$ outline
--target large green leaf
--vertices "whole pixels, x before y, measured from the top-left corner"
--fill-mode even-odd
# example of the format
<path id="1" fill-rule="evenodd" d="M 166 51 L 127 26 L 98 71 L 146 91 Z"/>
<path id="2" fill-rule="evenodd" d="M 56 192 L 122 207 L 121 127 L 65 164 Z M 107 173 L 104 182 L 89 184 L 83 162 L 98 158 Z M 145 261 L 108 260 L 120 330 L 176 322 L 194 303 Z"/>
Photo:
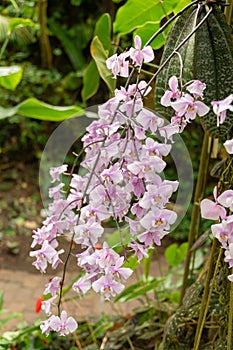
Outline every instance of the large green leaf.
<path id="1" fill-rule="evenodd" d="M 225 17 L 217 5 L 213 5 L 213 11 L 196 35 L 196 58 L 194 72 L 196 78 L 206 83 L 206 89 L 204 94 L 205 98 L 205 103 L 209 104 L 214 100 L 220 100 L 225 98 L 233 92 L 233 47 L 231 35 Z M 208 114 L 200 118 L 200 120 L 204 127 L 213 137 L 226 136 L 233 127 L 233 113 L 228 111 L 226 121 L 217 128 L 217 121 L 216 116 L 211 109 Z M 200 14 L 200 19 L 204 16 L 205 12 Z"/>
<path id="2" fill-rule="evenodd" d="M 106 65 L 106 60 L 108 57 L 108 50 L 105 50 L 103 45 L 99 38 L 95 36 L 92 41 L 91 46 L 91 53 L 96 63 L 99 73 L 101 77 L 105 82 L 111 94 L 113 94 L 114 88 L 115 90 L 116 81 L 113 77 L 111 72 L 109 70 Z"/>
<path id="3" fill-rule="evenodd" d="M 147 22 L 160 22 L 163 17 L 171 13 L 176 6 L 179 1 L 177 0 L 166 0 L 162 1 L 158 0 L 129 0 L 121 7 L 120 7 L 117 13 L 115 22 L 114 23 L 114 32 L 117 33 L 124 34 L 128 33 L 132 31 L 139 26 L 143 25 Z"/>
<path id="4" fill-rule="evenodd" d="M 174 15 L 175 14 L 177 13 L 190 3 L 193 1 L 190 0 L 181 0 L 177 2 L 177 4 L 173 10 Z"/>
<path id="5" fill-rule="evenodd" d="M 104 13 L 99 19 L 96 24 L 94 34 L 94 36 L 98 36 L 99 40 L 101 41 L 103 46 L 105 50 L 110 50 L 111 44 L 111 19 L 109 14 L 108 13 Z"/>
<path id="6" fill-rule="evenodd" d="M 99 86 L 100 80 L 100 74 L 95 61 L 94 58 L 89 64 L 85 70 L 84 74 L 82 94 L 82 98 L 84 102 L 93 96 L 97 91 Z M 109 52 L 111 45 L 111 19 L 109 13 L 104 13 L 97 22 L 95 27 L 94 36 L 97 36 L 106 52 Z"/>
<path id="7" fill-rule="evenodd" d="M 3 67 L 0 67 L 0 85 L 5 88 L 9 90 L 15 90 L 15 89 L 20 82 L 22 78 L 23 69 L 19 66 L 13 66 L 5 67 L 7 66 Z"/>
<path id="8" fill-rule="evenodd" d="M 188 10 L 181 16 L 178 19 L 175 23 L 168 37 L 160 64 L 163 64 L 169 56 L 173 53 L 174 49 L 178 46 L 181 41 L 183 41 L 196 25 L 196 15 L 197 11 L 196 7 Z M 172 108 L 165 107 L 160 104 L 160 100 L 163 95 L 168 88 L 169 90 L 168 82 L 169 78 L 175 74 L 178 78 L 180 75 L 180 62 L 179 58 L 176 54 L 167 64 L 159 74 L 156 81 L 155 98 L 155 109 L 157 113 L 164 117 L 169 118 L 173 116 L 174 112 Z M 183 63 L 183 73 L 182 71 L 183 83 L 193 79 L 194 51 L 195 42 L 194 41 L 194 36 L 180 49 L 179 53 L 181 54 Z M 186 54 L 190 52 L 190 55 Z"/>
<path id="9" fill-rule="evenodd" d="M 94 60 L 92 60 L 89 64 L 85 70 L 83 80 L 83 88 L 81 93 L 82 95 L 82 100 L 85 102 L 97 92 L 99 86 L 100 78 L 99 72 L 97 68 L 96 64 Z"/>
<path id="10" fill-rule="evenodd" d="M 200 22 L 212 7 L 212 11 L 209 16 L 201 26 L 182 47 L 179 52 L 182 58 L 183 66 L 182 79 L 184 84 L 193 79 L 198 79 L 206 84 L 206 89 L 204 92 L 205 103 L 210 106 L 212 100 L 222 100 L 232 93 L 233 71 L 233 48 L 232 41 L 225 17 L 218 6 L 214 3 L 207 6 L 203 4 L 201 10 L 195 5 L 188 10 L 177 20 L 170 33 L 166 45 L 161 62 L 162 65 L 172 52 L 176 51 L 177 46 L 183 41 Z M 173 75 L 180 76 L 180 64 L 178 56 L 176 54 L 166 65 L 157 77 L 155 93 L 156 109 L 157 113 L 169 118 L 173 115 L 174 111 L 170 108 L 163 107 L 160 103 L 160 98 L 168 88 L 168 80 Z M 233 122 L 233 113 L 228 111 L 226 121 L 217 128 L 217 119 L 211 108 L 208 114 L 199 119 L 207 132 L 213 137 L 226 136 L 232 128 Z"/>
<path id="11" fill-rule="evenodd" d="M 43 120 L 50 121 L 56 121 L 56 122 L 64 120 L 73 117 L 84 115 L 84 111 L 81 107 L 77 106 L 69 106 L 65 107 L 57 106 L 50 105 L 34 98 L 29 98 L 16 106 L 9 108 L 4 108 L 0 107 L 0 120 L 17 114 L 25 117 Z"/>
<path id="12" fill-rule="evenodd" d="M 177 267 L 184 259 L 186 255 L 188 247 L 188 243 L 186 242 L 185 242 L 180 245 L 179 247 L 177 243 L 174 243 L 170 245 L 170 246 L 166 248 L 165 253 L 165 257 L 168 263 L 171 267 Z"/>

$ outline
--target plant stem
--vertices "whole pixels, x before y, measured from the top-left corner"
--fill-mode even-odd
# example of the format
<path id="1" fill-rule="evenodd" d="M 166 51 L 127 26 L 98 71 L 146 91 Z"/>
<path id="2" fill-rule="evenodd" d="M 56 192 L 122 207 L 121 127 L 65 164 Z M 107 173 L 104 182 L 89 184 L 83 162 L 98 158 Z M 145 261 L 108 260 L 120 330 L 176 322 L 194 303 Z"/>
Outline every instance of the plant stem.
<path id="1" fill-rule="evenodd" d="M 8 44 L 10 37 L 10 36 L 8 33 L 4 41 L 0 51 L 0 59 L 1 61 L 4 52 Z"/>
<path id="2" fill-rule="evenodd" d="M 201 155 L 197 181 L 195 190 L 194 201 L 192 212 L 188 242 L 188 249 L 185 262 L 183 281 L 181 292 L 180 303 L 181 304 L 184 296 L 187 285 L 187 282 L 189 273 L 189 269 L 192 252 L 191 249 L 193 245 L 195 237 L 195 231 L 197 222 L 199 215 L 199 201 L 201 197 L 203 194 L 204 189 L 203 188 L 203 183 L 204 175 L 206 172 L 206 162 L 209 157 L 208 149 L 209 137 L 205 132 L 202 147 Z"/>
<path id="3" fill-rule="evenodd" d="M 144 264 L 144 274 L 147 281 L 150 274 L 150 271 L 151 265 L 153 254 L 153 250 L 150 250 L 148 254 L 149 255 L 148 258 L 145 259 Z"/>
<path id="4" fill-rule="evenodd" d="M 228 25 L 231 25 L 231 22 L 233 14 L 233 4 L 232 0 L 226 0 L 226 5 L 227 5 L 224 12 L 225 12 L 226 20 Z"/>
<path id="5" fill-rule="evenodd" d="M 232 350 L 232 335 L 233 317 L 233 283 L 231 282 L 230 288 L 229 305 L 229 311 L 228 324 L 228 328 L 227 345 L 227 350 Z M 233 272 L 233 268 L 231 272 L 232 274 Z"/>
<path id="6" fill-rule="evenodd" d="M 193 350 L 198 350 L 201 338 L 202 333 L 204 326 L 212 293 L 214 286 L 214 281 L 216 277 L 218 271 L 219 265 L 223 250 L 220 247 L 217 261 L 215 264 L 215 258 L 216 250 L 218 247 L 218 243 L 216 237 L 213 241 L 211 252 L 208 263 L 208 270 L 205 282 L 205 287 L 200 308 L 200 312 L 194 341 L 194 346 Z M 214 266 L 214 264 L 215 266 L 214 272 L 212 278 L 212 274 Z M 230 348 L 226 350 L 230 350 L 232 348 Z M 212 279 L 212 284 L 211 281 L 211 277 Z"/>

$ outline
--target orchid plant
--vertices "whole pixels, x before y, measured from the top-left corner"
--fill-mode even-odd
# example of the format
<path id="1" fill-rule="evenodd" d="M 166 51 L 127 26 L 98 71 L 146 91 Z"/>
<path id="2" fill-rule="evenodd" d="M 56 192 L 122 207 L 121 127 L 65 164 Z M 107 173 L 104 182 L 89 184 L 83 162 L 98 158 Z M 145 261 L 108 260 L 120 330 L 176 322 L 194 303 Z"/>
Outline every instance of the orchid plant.
<path id="1" fill-rule="evenodd" d="M 50 169 L 52 187 L 49 190 L 50 203 L 47 217 L 43 222 L 43 226 L 33 231 L 32 248 L 40 247 L 30 252 L 30 256 L 34 258 L 33 266 L 44 274 L 49 264 L 55 270 L 59 264 L 63 264 L 63 275 L 54 277 L 45 287 L 44 294 L 51 296 L 42 301 L 42 308 L 48 316 L 47 320 L 41 322 L 41 331 L 47 335 L 53 330 L 63 336 L 75 331 L 78 325 L 74 318 L 60 308 L 68 261 L 72 258 L 83 271 L 83 276 L 73 284 L 73 290 L 81 296 L 87 293 L 91 288 L 108 300 L 122 292 L 126 281 L 134 271 L 124 265 L 127 258 L 126 250 L 132 252 L 141 261 L 155 245 L 160 247 L 162 238 L 168 234 L 177 218 L 177 213 L 167 207 L 172 195 L 178 190 L 179 182 L 164 179 L 162 173 L 167 165 L 164 159 L 171 151 L 175 134 L 181 133 L 198 115 L 200 118 L 208 113 L 211 108 L 204 103 L 205 82 L 194 80 L 183 83 L 181 77 L 171 76 L 168 82 L 169 87 L 162 97 L 161 104 L 174 110 L 174 114 L 169 123 L 165 123 L 163 118 L 152 111 L 144 108 L 144 99 L 152 89 L 149 83 L 140 79 L 142 65 L 153 61 L 154 53 L 149 44 L 143 47 L 141 39 L 137 34 L 134 40 L 134 46 L 122 53 L 113 55 L 107 59 L 106 64 L 115 79 L 119 77 L 127 78 L 125 86 L 115 90 L 114 96 L 98 108 L 98 118 L 89 125 L 82 139 L 84 158 L 81 162 L 82 175 L 69 172 L 66 164 Z M 232 234 L 233 216 L 226 213 L 226 208 L 233 209 L 233 190 L 228 190 L 218 196 L 215 189 L 215 203 L 205 198 L 201 204 L 202 217 L 221 221 L 212 226 L 213 235 L 219 240 L 226 251 L 225 260 L 233 267 L 233 243 Z M 119 254 L 103 240 L 104 222 L 113 219 L 118 230 L 123 250 L 123 255 Z M 224 123 L 227 111 L 232 111 L 233 94 L 220 101 L 211 102 L 216 118 L 216 125 Z M 70 248 L 63 262 L 62 257 L 64 250 L 59 248 L 59 239 L 62 235 L 70 240 Z M 121 228 L 123 223 L 129 226 L 130 241 L 127 245 L 123 243 Z M 65 184 L 60 180 L 63 173 L 70 177 L 69 190 L 65 191 Z M 233 140 L 229 140 L 224 144 L 228 152 L 233 154 Z M 72 251 L 72 244 L 81 246 L 81 252 L 73 256 Z M 132 83 L 132 77 L 136 73 L 136 82 Z M 55 316 L 55 304 L 59 310 Z M 228 277 L 233 282 L 233 274 Z"/>

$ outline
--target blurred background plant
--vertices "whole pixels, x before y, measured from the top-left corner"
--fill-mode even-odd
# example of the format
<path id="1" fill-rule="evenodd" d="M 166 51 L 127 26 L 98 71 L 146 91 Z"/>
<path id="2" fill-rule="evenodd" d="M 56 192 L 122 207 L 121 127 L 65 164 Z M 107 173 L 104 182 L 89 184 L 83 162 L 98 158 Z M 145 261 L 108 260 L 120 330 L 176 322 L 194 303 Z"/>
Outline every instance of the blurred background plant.
<path id="1" fill-rule="evenodd" d="M 90 0 L 38 0 L 34 1 L 24 0 L 2 0 L 0 7 L 0 143 L 2 191 L 13 191 L 17 179 L 21 184 L 18 193 L 28 186 L 30 177 L 36 176 L 39 159 L 48 138 L 60 121 L 71 116 L 81 115 L 85 107 L 102 103 L 113 93 L 116 83 L 103 63 L 108 57 L 121 48 L 123 50 L 131 45 L 135 34 L 141 35 L 144 45 L 147 40 L 164 22 L 190 2 L 189 0 L 171 1 L 102 0 L 97 2 Z M 118 298 L 122 302 L 133 299 L 143 299 L 143 305 L 134 318 L 128 320 L 128 331 L 117 330 L 125 319 L 113 321 L 108 318 L 102 318 L 97 322 L 81 324 L 77 334 L 79 338 L 85 337 L 83 347 L 78 345 L 73 338 L 66 348 L 73 349 L 97 349 L 102 344 L 105 331 L 112 328 L 113 333 L 111 349 L 117 349 L 116 340 L 120 338 L 126 349 L 133 348 L 129 335 L 140 337 L 144 330 L 149 342 L 157 335 L 161 335 L 164 329 L 166 319 L 172 314 L 178 303 L 183 270 L 183 262 L 187 249 L 187 240 L 190 223 L 191 207 L 183 221 L 170 236 L 169 247 L 165 248 L 165 255 L 169 268 L 162 277 L 157 279 L 150 276 L 150 259 L 144 261 L 144 272 L 139 281 L 124 291 Z M 18 234 L 17 228 L 22 229 L 30 214 L 33 220 L 38 214 L 38 192 L 30 202 L 17 200 L 17 196 L 11 196 L 10 201 L 1 204 L 0 212 L 6 217 L 1 224 L 0 228 L 7 237 Z M 26 332 L 5 335 L 0 346 L 4 349 L 47 349 L 56 349 L 54 341 L 51 337 L 47 339 L 38 334 L 38 325 Z M 196 121 L 185 130 L 182 136 L 190 153 L 193 164 L 195 181 L 197 177 L 200 155 L 200 147 L 203 137 L 203 131 L 200 122 Z M 154 65 L 148 65 L 148 72 L 144 72 L 145 77 L 156 70 L 161 58 L 165 41 L 170 27 L 152 43 L 156 55 Z M 203 264 L 210 241 L 208 238 L 198 251 L 192 267 L 192 274 L 194 278 Z M 149 108 L 154 108 L 154 96 L 153 92 L 146 102 Z M 207 194 L 211 196 L 213 177 L 208 178 Z M 167 174 L 169 178 L 174 179 L 175 169 L 171 164 Z M 209 230 L 209 222 L 202 225 L 202 234 Z M 33 168 L 35 172 L 25 175 L 27 167 Z M 213 166 L 218 159 L 210 160 L 209 169 Z M 132 258 L 129 265 L 136 268 L 137 264 Z M 68 106 L 63 112 L 56 106 Z M 5 212 L 11 207 L 10 217 Z M 156 324 L 157 329 L 152 329 L 152 324 Z M 18 247 L 13 245 L 12 252 Z M 37 206 L 30 205 L 34 201 Z"/>

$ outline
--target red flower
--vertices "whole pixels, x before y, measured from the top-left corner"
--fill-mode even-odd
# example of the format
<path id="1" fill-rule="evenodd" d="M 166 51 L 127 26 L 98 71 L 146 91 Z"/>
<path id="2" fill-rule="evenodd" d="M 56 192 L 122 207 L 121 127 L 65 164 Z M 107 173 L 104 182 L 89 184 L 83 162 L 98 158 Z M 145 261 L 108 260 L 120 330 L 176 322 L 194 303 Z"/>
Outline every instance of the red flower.
<path id="1" fill-rule="evenodd" d="M 42 301 L 44 301 L 44 297 L 42 296 L 38 298 L 36 302 L 35 311 L 37 313 L 39 313 L 41 311 Z"/>

